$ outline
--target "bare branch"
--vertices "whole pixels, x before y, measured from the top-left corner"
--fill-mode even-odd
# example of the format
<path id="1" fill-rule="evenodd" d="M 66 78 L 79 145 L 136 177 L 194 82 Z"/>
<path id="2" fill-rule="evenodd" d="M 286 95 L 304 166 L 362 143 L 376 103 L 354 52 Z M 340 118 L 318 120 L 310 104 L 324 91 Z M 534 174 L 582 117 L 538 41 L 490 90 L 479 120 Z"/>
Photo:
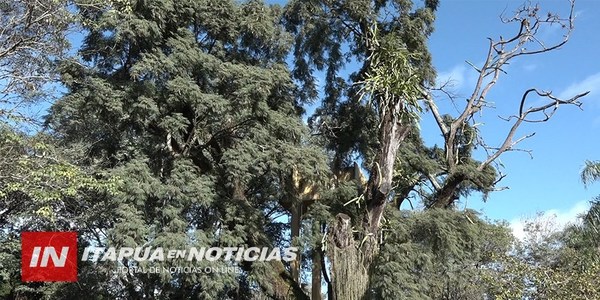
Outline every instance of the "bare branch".
<path id="1" fill-rule="evenodd" d="M 487 155 L 484 161 L 476 164 L 476 170 L 481 172 L 492 164 L 499 170 L 499 156 L 508 151 L 525 152 L 532 156 L 531 150 L 517 148 L 518 144 L 527 139 L 533 137 L 535 133 L 517 137 L 517 132 L 522 123 L 540 123 L 548 121 L 561 105 L 572 105 L 581 108 L 580 98 L 586 96 L 588 92 L 578 94 L 568 99 L 562 99 L 556 96 L 552 92 L 539 90 L 534 88 L 525 91 L 518 106 L 518 113 L 502 119 L 513 124 L 498 147 L 490 147 L 481 136 L 475 118 L 477 113 L 489 108 L 495 108 L 487 98 L 489 93 L 494 87 L 502 74 L 506 74 L 506 68 L 517 57 L 545 53 L 559 48 L 567 43 L 574 28 L 574 0 L 569 0 L 569 16 L 563 19 L 556 14 L 541 15 L 539 5 L 532 6 L 527 3 L 518 9 L 512 17 L 506 18 L 502 17 L 501 22 L 508 24 L 518 24 L 514 34 L 507 38 L 489 39 L 488 47 L 484 62 L 481 66 L 477 66 L 468 61 L 466 63 L 476 71 L 478 76 L 470 96 L 457 118 L 453 119 L 450 123 L 438 109 L 429 93 L 422 93 L 425 103 L 431 112 L 444 138 L 444 160 L 447 177 L 440 178 L 433 174 L 426 174 L 426 178 L 436 190 L 436 197 L 431 207 L 447 207 L 456 200 L 457 190 L 461 183 L 472 178 L 459 167 L 464 162 L 459 159 L 462 151 L 475 143 L 483 148 Z M 559 25 L 563 31 L 561 36 L 554 39 L 540 39 L 541 29 Z M 528 106 L 527 99 L 532 96 L 544 99 L 541 105 Z M 507 175 L 500 173 L 492 184 L 491 190 L 504 190 L 495 186 Z M 446 93 L 444 89 L 429 88 L 430 91 L 439 90 Z"/>
<path id="2" fill-rule="evenodd" d="M 66 34 L 71 24 L 71 14 L 68 10 L 66 1 L 36 0 L 17 0 L 13 1 L 2 1 L 0 12 L 0 101 L 4 109 L 0 114 L 1 119 L 22 119 L 19 115 L 23 114 L 23 107 L 39 100 L 45 95 L 52 92 L 45 93 L 44 85 L 55 78 L 54 60 L 64 56 L 68 45 Z"/>
<path id="3" fill-rule="evenodd" d="M 426 175 L 428 179 L 431 183 L 436 191 L 440 190 L 442 188 L 440 184 L 436 178 L 432 174 L 428 173 Z"/>
<path id="4" fill-rule="evenodd" d="M 549 14 L 545 18 L 539 14 L 539 6 L 525 6 L 520 7 L 512 18 L 502 18 L 502 23 L 519 23 L 519 30 L 513 37 L 507 40 L 501 37 L 497 40 L 489 39 L 488 54 L 483 65 L 480 69 L 468 62 L 479 74 L 478 79 L 467 105 L 460 116 L 455 121 L 456 125 L 462 123 L 471 115 L 480 109 L 482 104 L 491 88 L 497 83 L 500 73 L 506 73 L 503 69 L 503 65 L 508 65 L 511 60 L 519 56 L 537 54 L 551 51 L 559 48 L 567 43 L 574 28 L 574 0 L 569 0 L 570 6 L 568 18 L 561 18 L 555 14 Z M 551 45 L 547 45 L 535 36 L 542 26 L 561 26 L 565 31 L 561 40 L 557 41 Z M 537 44 L 539 46 L 531 50 L 527 50 L 526 45 L 531 43 Z"/>
<path id="5" fill-rule="evenodd" d="M 445 125 L 441 115 L 435 103 L 431 94 L 427 92 L 423 91 L 422 92 L 422 96 L 425 100 L 426 103 L 428 107 L 431 111 L 435 119 L 438 126 L 444 135 L 444 136 L 448 134 L 449 130 L 446 125 Z"/>
<path id="6" fill-rule="evenodd" d="M 500 173 L 497 179 L 494 181 L 493 186 L 495 186 L 504 179 L 507 175 L 508 174 L 505 174 L 500 172 Z M 506 189 L 508 189 L 507 186 Z"/>
<path id="7" fill-rule="evenodd" d="M 550 92 L 539 91 L 532 88 L 525 92 L 522 97 L 519 108 L 519 115 L 509 117 L 508 120 L 512 119 L 516 119 L 505 139 L 501 146 L 483 162 L 479 165 L 478 169 L 482 170 L 503 153 L 510 150 L 514 150 L 514 146 L 526 139 L 532 137 L 535 133 L 530 134 L 513 141 L 514 136 L 520 125 L 524 122 L 546 122 L 551 118 L 560 105 L 574 105 L 580 108 L 582 104 L 578 99 L 589 94 L 589 91 L 578 94 L 566 100 L 559 99 Z M 548 98 L 550 101 L 546 104 L 535 107 L 531 107 L 525 110 L 524 108 L 527 98 L 533 91 L 540 97 Z M 542 119 L 532 120 L 527 118 L 530 114 L 539 113 L 541 112 L 545 117 Z M 549 114 L 545 111 L 551 108 L 553 109 Z"/>

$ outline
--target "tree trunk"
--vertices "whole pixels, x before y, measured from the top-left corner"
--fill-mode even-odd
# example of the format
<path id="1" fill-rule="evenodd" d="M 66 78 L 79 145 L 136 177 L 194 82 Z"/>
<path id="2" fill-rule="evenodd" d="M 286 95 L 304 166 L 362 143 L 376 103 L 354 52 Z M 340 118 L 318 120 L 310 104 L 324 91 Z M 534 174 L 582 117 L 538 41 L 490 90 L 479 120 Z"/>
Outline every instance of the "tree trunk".
<path id="1" fill-rule="evenodd" d="M 380 223 L 388 198 L 389 194 L 392 190 L 393 184 L 392 180 L 393 176 L 394 166 L 400 144 L 409 133 L 410 127 L 402 124 L 399 118 L 401 114 L 402 102 L 398 101 L 393 108 L 388 109 L 387 113 L 383 116 L 379 134 L 380 148 L 375 158 L 375 162 L 371 169 L 366 193 L 367 213 L 365 217 L 365 234 L 371 234 L 375 235 L 378 231 Z"/>
<path id="2" fill-rule="evenodd" d="M 298 299 L 307 300 L 311 298 L 304 292 L 296 278 L 298 276 L 292 273 L 294 269 L 292 261 L 292 272 L 288 271 L 282 261 L 275 260 L 267 261 L 267 276 L 263 277 L 258 277 L 258 285 L 269 298 L 279 300 L 287 300 Z M 245 189 L 238 179 L 234 179 L 233 184 L 232 198 L 241 203 L 247 205 L 247 209 L 253 209 L 246 200 Z M 260 247 L 265 245 L 267 241 L 261 241 L 258 235 L 251 235 L 247 242 L 249 247 Z M 252 263 L 248 262 L 241 266 L 247 271 L 254 267 Z M 300 222 L 299 215 L 297 215 L 296 222 Z M 298 210 L 294 209 L 294 211 L 301 212 Z M 298 230 L 299 233 L 299 225 Z"/>
<path id="3" fill-rule="evenodd" d="M 291 221 L 290 219 L 291 227 L 291 240 L 293 244 L 294 240 L 300 237 L 300 232 L 302 213 L 301 209 L 302 203 L 296 203 L 292 205 L 291 212 Z M 302 255 L 300 253 L 292 263 L 291 261 L 291 275 L 293 280 L 299 284 L 300 284 L 300 273 L 301 259 Z"/>
<path id="4" fill-rule="evenodd" d="M 359 300 L 364 299 L 368 288 L 369 276 L 368 268 L 370 264 L 357 246 L 354 240 L 350 216 L 343 214 L 337 214 L 335 225 L 330 231 L 330 249 L 329 255 L 331 263 L 332 278 L 331 278 L 333 290 L 328 292 L 333 294 L 333 299 L 338 300 Z"/>
<path id="5" fill-rule="evenodd" d="M 312 254 L 312 271 L 311 294 L 311 300 L 322 300 L 321 283 L 322 279 L 321 274 L 322 270 L 321 261 L 321 256 L 319 252 L 315 250 Z"/>
<path id="6" fill-rule="evenodd" d="M 399 146 L 407 135 L 411 127 L 401 123 L 401 116 L 403 105 L 402 101 L 397 100 L 383 112 L 379 133 L 380 146 L 375 157 L 375 162 L 372 166 L 365 196 L 367 209 L 362 221 L 362 237 L 355 241 L 350 217 L 344 214 L 338 214 L 335 224 L 330 232 L 330 257 L 332 266 L 332 283 L 336 300 L 360 300 L 369 298 L 368 290 L 370 275 L 371 265 L 379 250 L 379 245 L 377 241 L 381 220 L 393 185 L 392 181 L 394 166 Z"/>

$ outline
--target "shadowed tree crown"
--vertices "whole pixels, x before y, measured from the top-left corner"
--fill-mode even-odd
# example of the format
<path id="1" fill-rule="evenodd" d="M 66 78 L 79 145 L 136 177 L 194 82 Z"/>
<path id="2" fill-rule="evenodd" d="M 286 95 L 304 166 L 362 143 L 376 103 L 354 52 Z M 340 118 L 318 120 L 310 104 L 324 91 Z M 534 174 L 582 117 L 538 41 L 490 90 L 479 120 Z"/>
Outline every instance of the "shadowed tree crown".
<path id="1" fill-rule="evenodd" d="M 183 250 L 192 246 L 273 247 L 287 244 L 286 225 L 274 220 L 286 213 L 279 203 L 289 198 L 287 187 L 292 167 L 315 178 L 326 173 L 324 157 L 319 149 L 308 145 L 306 138 L 307 131 L 300 120 L 302 109 L 294 96 L 295 86 L 284 60 L 290 48 L 292 36 L 278 23 L 282 10 L 277 6 L 268 6 L 260 1 L 139 1 L 115 1 L 106 5 L 82 2 L 77 8 L 85 33 L 79 61 L 65 61 L 62 66 L 62 79 L 69 91 L 52 108 L 47 124 L 66 146 L 82 148 L 80 162 L 123 178 L 119 196 L 106 199 L 105 209 L 94 211 L 105 234 L 97 240 L 101 245 L 134 247 L 143 245 Z M 124 284 L 121 289 L 109 289 L 103 292 L 110 298 L 121 292 L 128 298 L 156 297 L 157 292 L 161 298 L 195 298 L 211 299 L 263 293 L 275 297 L 299 290 L 298 283 L 290 281 L 284 263 L 264 264 L 242 264 L 243 274 L 223 273 L 216 276 L 184 274 L 140 276 Z M 219 261 L 212 266 L 227 266 L 227 262 Z M 195 267 L 210 266 L 205 260 Z"/>
<path id="2" fill-rule="evenodd" d="M 335 152 L 337 168 L 342 164 L 351 162 L 352 155 L 358 153 L 369 159 L 373 156 L 373 147 L 377 147 L 376 131 L 381 121 L 380 111 L 383 107 L 378 101 L 378 95 L 373 95 L 376 101 L 368 101 L 363 93 L 374 94 L 381 92 L 368 89 L 368 80 L 378 76 L 380 71 L 390 78 L 406 76 L 408 68 L 414 70 L 411 74 L 415 77 L 417 83 L 432 84 L 435 78 L 435 72 L 431 64 L 431 57 L 427 48 L 427 38 L 433 32 L 434 12 L 438 6 L 438 0 L 425 1 L 421 7 L 416 7 L 412 1 L 370 1 L 360 0 L 338 1 L 313 1 L 290 1 L 286 7 L 286 27 L 295 34 L 293 75 L 302 87 L 299 97 L 310 100 L 316 99 L 321 87 L 323 94 L 321 104 L 312 117 L 310 124 L 314 130 L 322 134 L 328 149 Z M 316 81 L 319 72 L 324 72 L 324 78 Z M 356 69 L 347 69 L 351 62 L 357 65 Z"/>

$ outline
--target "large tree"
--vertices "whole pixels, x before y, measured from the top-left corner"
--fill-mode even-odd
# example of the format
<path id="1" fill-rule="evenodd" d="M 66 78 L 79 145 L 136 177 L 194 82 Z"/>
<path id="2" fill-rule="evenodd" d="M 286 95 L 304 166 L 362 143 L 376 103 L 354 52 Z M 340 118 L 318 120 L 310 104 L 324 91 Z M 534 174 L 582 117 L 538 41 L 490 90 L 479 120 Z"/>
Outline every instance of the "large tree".
<path id="1" fill-rule="evenodd" d="M 0 127 L 0 146 L 13 161 L 26 154 L 40 159 L 10 166 L 11 178 L 0 172 L 0 180 L 12 180 L 0 190 L 0 221 L 1 265 L 11 265 L 13 272 L 1 271 L 0 296 L 68 299 L 94 294 L 98 298 L 305 299 L 300 262 L 243 262 L 242 273 L 189 274 L 113 273 L 115 265 L 107 262 L 81 262 L 78 284 L 20 284 L 18 277 L 18 232 L 22 230 L 78 230 L 80 245 L 181 248 L 208 246 L 263 247 L 298 245 L 312 259 L 313 299 L 320 297 L 321 273 L 327 283 L 329 299 L 393 298 L 398 299 L 502 299 L 519 288 L 538 287 L 539 295 L 560 297 L 525 274 L 533 250 L 517 257 L 505 255 L 512 243 L 506 224 L 484 221 L 471 211 L 454 211 L 458 199 L 474 191 L 490 193 L 503 176 L 494 163 L 502 153 L 516 149 L 518 128 L 526 122 L 546 122 L 561 104 L 580 105 L 580 94 L 566 100 L 532 87 L 514 102 L 516 114 L 507 118 L 513 125 L 497 148 L 482 140 L 476 113 L 490 108 L 485 98 L 503 74 L 503 67 L 515 58 L 554 50 L 566 44 L 573 28 L 573 1 L 566 18 L 552 14 L 541 16 L 538 6 L 523 6 L 504 21 L 516 31 L 508 38 L 491 39 L 483 65 L 473 66 L 480 77 L 458 116 L 439 111 L 434 69 L 426 45 L 439 1 L 427 0 L 418 6 L 411 1 L 327 0 L 290 1 L 285 9 L 255 1 L 204 1 L 116 0 L 105 3 L 84 0 L 69 8 L 77 14 L 85 40 L 75 59 L 62 60 L 59 73 L 67 92 L 53 105 L 46 123 L 49 134 L 31 138 Z M 422 113 L 431 113 L 443 137 L 443 145 L 427 146 L 420 136 L 419 118 Z M 553 44 L 542 42 L 537 35 L 543 26 L 559 24 L 565 32 L 564 38 Z M 318 100 L 321 104 L 309 121 L 310 129 L 302 124 L 303 104 Z M 401 211 L 401 203 L 415 196 L 422 201 L 425 211 Z M 315 79 L 316 71 L 325 71 L 324 89 L 320 95 Z M 201 261 L 193 266 L 230 266 L 226 261 Z M 538 106 L 530 106 L 528 99 L 535 94 L 548 101 Z M 188 266 L 191 262 L 166 261 L 151 266 Z M 535 270 L 564 270 L 569 264 L 556 265 L 549 264 Z M 474 157 L 476 145 L 489 152 L 479 160 Z M 566 240 L 576 248 L 584 232 Z M 121 261 L 124 266 L 149 266 L 146 262 Z M 368 172 L 368 180 L 362 177 L 358 160 Z M 562 272 L 568 275 L 589 276 L 584 272 Z M 36 141 L 59 141 L 50 147 Z M 292 68 L 285 63 L 292 52 Z M 50 61 L 54 54 L 40 54 Z M 284 220 L 291 214 L 292 227 Z M 22 204 L 31 209 L 21 214 Z"/>
<path id="2" fill-rule="evenodd" d="M 286 187 L 291 184 L 291 170 L 295 169 L 304 174 L 326 174 L 325 161 L 320 149 L 308 145 L 300 116 L 302 111 L 285 59 L 289 49 L 291 37 L 278 22 L 282 9 L 257 1 L 142 1 L 118 1 L 102 6 L 80 2 L 77 9 L 86 33 L 78 61 L 64 61 L 61 67 L 62 80 L 69 92 L 52 107 L 48 124 L 53 133 L 62 140 L 64 146 L 83 149 L 78 158 L 83 165 L 111 174 L 122 180 L 118 195 L 101 198 L 103 208 L 87 213 L 99 221 L 82 224 L 85 238 L 103 246 L 149 246 L 184 249 L 194 246 L 271 247 L 289 244 L 286 233 L 287 225 L 280 220 L 287 213 L 280 204 L 289 198 Z M 101 278 L 104 297 L 135 299 L 153 297 L 165 298 L 242 299 L 267 295 L 275 299 L 301 298 L 306 296 L 283 262 L 242 263 L 243 274 L 106 274 L 112 266 L 100 264 L 85 265 L 80 272 L 85 281 Z M 81 294 L 80 286 L 69 286 L 71 293 Z M 215 262 L 212 266 L 226 266 L 229 262 Z M 205 261 L 195 265 L 203 267 L 210 263 Z M 127 266 L 135 262 L 121 261 Z M 85 285 L 98 288 L 97 284 Z"/>
<path id="3" fill-rule="evenodd" d="M 377 285 L 371 277 L 378 252 L 384 212 L 389 203 L 395 203 L 397 207 L 414 192 L 422 199 L 426 208 L 452 208 L 459 198 L 473 191 L 489 193 L 503 177 L 493 165 L 502 153 L 514 150 L 519 142 L 531 136 L 517 137 L 517 129 L 524 123 L 547 122 L 560 105 L 581 105 L 579 100 L 585 93 L 561 100 L 550 92 L 532 88 L 524 92 L 522 98 L 514 101 L 517 113 L 506 119 L 513 124 L 498 147 L 481 139 L 476 113 L 490 108 L 487 97 L 504 72 L 503 68 L 515 58 L 543 53 L 560 48 L 567 42 L 574 27 L 574 2 L 570 1 L 566 17 L 555 14 L 542 15 L 538 6 L 523 5 L 512 15 L 501 20 L 508 25 L 513 24 L 514 34 L 507 38 L 489 39 L 488 51 L 482 66 L 472 66 L 479 76 L 472 92 L 459 115 L 443 114 L 436 105 L 436 86 L 433 81 L 435 76 L 426 42 L 432 30 L 438 1 L 425 1 L 421 7 L 410 1 L 337 1 L 291 1 L 287 6 L 286 25 L 296 34 L 294 75 L 304 88 L 302 97 L 315 98 L 318 94 L 314 77 L 316 71 L 324 71 L 325 79 L 321 104 L 311 119 L 312 128 L 332 155 L 331 166 L 334 173 L 360 158 L 369 173 L 368 185 L 354 201 L 365 209 L 352 211 L 342 209 L 329 224 L 327 252 L 331 261 L 333 297 L 339 299 L 361 299 L 368 295 L 368 285 Z M 434 116 L 444 140 L 444 146 L 425 147 L 419 137 L 418 120 L 422 105 Z M 560 26 L 564 32 L 563 39 L 556 41 L 542 41 L 538 34 L 543 26 Z M 482 160 L 473 159 L 473 152 L 476 145 L 486 150 L 487 156 Z M 529 99 L 533 94 L 548 101 L 538 106 L 531 106 Z"/>
<path id="4" fill-rule="evenodd" d="M 40 297 L 33 286 L 22 283 L 19 271 L 19 233 L 23 231 L 42 230 L 69 230 L 69 223 L 77 223 L 83 211 L 75 208 L 87 204 L 84 199 L 90 199 L 99 194 L 110 192 L 109 182 L 102 176 L 88 169 L 82 169 L 69 157 L 73 150 L 57 147 L 54 138 L 42 132 L 36 132 L 41 121 L 37 112 L 56 96 L 52 83 L 57 79 L 57 62 L 66 56 L 68 48 L 67 35 L 75 19 L 68 7 L 68 1 L 24 0 L 0 1 L 0 152 L 2 156 L 0 160 L 0 241 L 2 245 L 0 269 L 0 298 Z"/>
<path id="5" fill-rule="evenodd" d="M 313 69 L 324 70 L 326 74 L 324 92 L 321 106 L 312 119 L 312 123 L 324 137 L 326 147 L 334 153 L 332 167 L 335 173 L 348 164 L 356 151 L 360 151 L 370 174 L 364 197 L 367 209 L 364 214 L 351 216 L 338 214 L 336 225 L 331 225 L 333 237 L 330 250 L 335 291 L 330 291 L 339 299 L 361 299 L 366 292 L 369 281 L 370 266 L 377 251 L 376 238 L 385 208 L 393 188 L 392 175 L 399 146 L 413 127 L 418 107 L 417 100 L 420 96 L 419 86 L 433 81 L 434 75 L 426 45 L 427 36 L 431 33 L 438 1 L 425 1 L 425 6 L 415 9 L 411 1 L 293 1 L 288 4 L 287 25 L 296 34 L 294 75 L 303 85 L 306 98 L 316 97 Z M 357 60 L 360 66 L 347 80 L 340 74 L 348 60 Z M 359 228 L 364 239 L 360 249 L 356 249 L 352 233 L 353 225 Z"/>

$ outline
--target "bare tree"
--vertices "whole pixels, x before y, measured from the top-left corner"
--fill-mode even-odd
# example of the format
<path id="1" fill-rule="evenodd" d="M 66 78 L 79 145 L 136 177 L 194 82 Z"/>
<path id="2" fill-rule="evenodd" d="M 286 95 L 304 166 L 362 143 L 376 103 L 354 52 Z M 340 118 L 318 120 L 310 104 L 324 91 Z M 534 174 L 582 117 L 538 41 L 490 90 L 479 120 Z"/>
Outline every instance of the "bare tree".
<path id="1" fill-rule="evenodd" d="M 475 134 L 472 142 L 486 149 L 487 157 L 474 168 L 474 173 L 483 171 L 496 161 L 502 154 L 508 151 L 526 151 L 516 147 L 520 142 L 533 136 L 533 133 L 518 137 L 517 130 L 524 123 L 539 123 L 548 121 L 561 105 L 571 105 L 581 107 L 580 98 L 588 94 L 589 92 L 580 93 L 567 99 L 561 99 L 551 92 L 532 88 L 525 91 L 520 99 L 517 113 L 503 119 L 508 122 L 512 122 L 512 126 L 499 146 L 495 147 L 490 146 L 479 137 L 475 119 L 476 113 L 492 107 L 487 100 L 488 94 L 498 81 L 506 66 L 514 59 L 518 57 L 545 53 L 559 48 L 568 42 L 574 27 L 574 0 L 569 0 L 570 8 L 568 16 L 563 18 L 556 14 L 549 13 L 542 16 L 539 6 L 526 4 L 519 8 L 511 18 L 501 17 L 502 22 L 508 24 L 518 24 L 518 31 L 513 37 L 506 39 L 501 36 L 497 39 L 489 38 L 487 56 L 482 66 L 478 67 L 468 62 L 478 74 L 477 80 L 472 93 L 458 117 L 450 120 L 438 110 L 431 92 L 423 92 L 425 101 L 437 124 L 444 138 L 445 154 L 444 158 L 447 169 L 435 174 L 426 174 L 435 191 L 435 196 L 429 205 L 433 207 L 448 207 L 458 198 L 457 193 L 460 184 L 467 180 L 473 180 L 472 175 L 460 168 L 459 153 L 461 146 L 456 140 L 464 134 L 465 128 L 471 128 Z M 548 26 L 559 26 L 563 31 L 562 39 L 549 44 L 539 38 L 539 33 L 542 28 Z M 542 104 L 530 105 L 527 98 L 535 94 L 545 100 Z M 500 174 L 493 185 L 499 182 L 505 176 Z"/>

